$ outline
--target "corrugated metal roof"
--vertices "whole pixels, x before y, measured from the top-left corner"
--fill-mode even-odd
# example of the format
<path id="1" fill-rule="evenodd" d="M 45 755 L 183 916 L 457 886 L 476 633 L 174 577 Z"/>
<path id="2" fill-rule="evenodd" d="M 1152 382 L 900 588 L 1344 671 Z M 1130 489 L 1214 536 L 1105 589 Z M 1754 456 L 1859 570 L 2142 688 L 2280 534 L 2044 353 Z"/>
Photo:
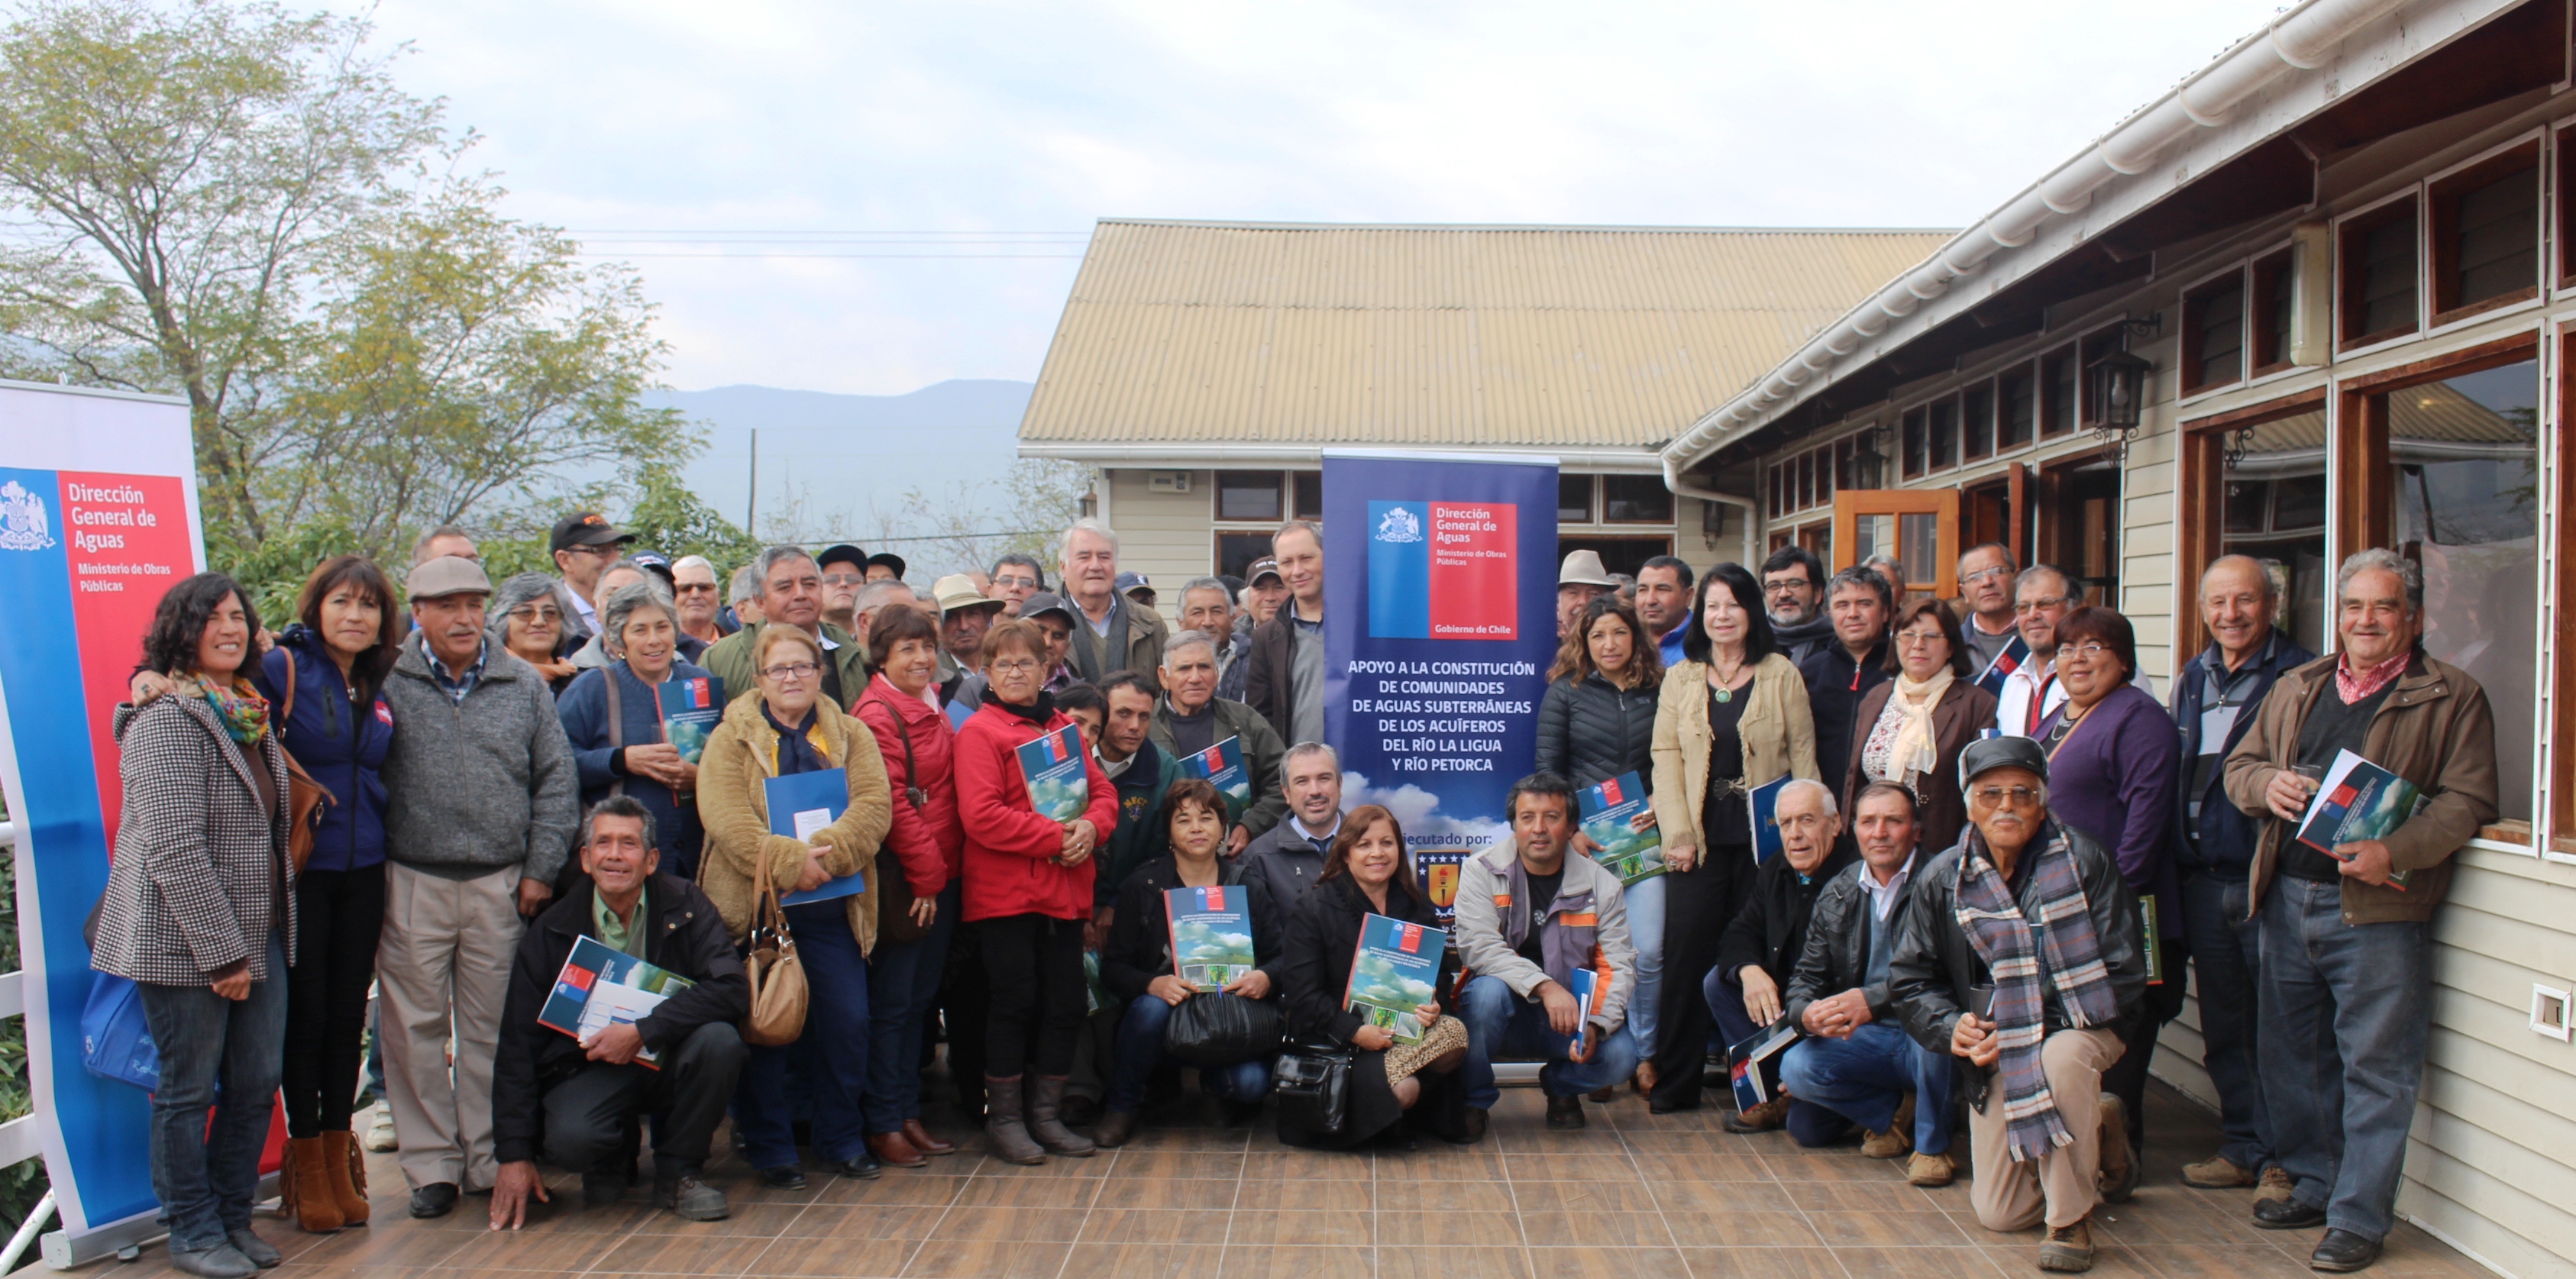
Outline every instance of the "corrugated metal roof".
<path id="1" fill-rule="evenodd" d="M 1105 220 L 1098 224 L 1020 430 L 1023 443 L 1143 444 L 1176 443 L 1654 446 L 1672 438 L 1891 276 L 1921 260 L 1948 237 L 1937 231 L 1306 225 Z"/>

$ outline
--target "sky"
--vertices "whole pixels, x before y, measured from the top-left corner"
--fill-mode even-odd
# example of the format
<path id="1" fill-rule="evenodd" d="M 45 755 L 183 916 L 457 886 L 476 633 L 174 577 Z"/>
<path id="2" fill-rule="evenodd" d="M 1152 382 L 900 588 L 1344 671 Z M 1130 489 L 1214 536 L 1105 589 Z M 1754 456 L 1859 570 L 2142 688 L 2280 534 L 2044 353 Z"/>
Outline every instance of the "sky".
<path id="1" fill-rule="evenodd" d="M 684 391 L 740 383 L 857 394 L 900 394 L 949 378 L 1035 379 L 1095 218 L 1733 226 L 1961 226 L 1982 215 L 2273 15 L 2257 0 L 2163 0 L 2152 7 L 2039 0 L 1670 4 L 1097 2 L 884 4 L 735 0 L 384 0 L 371 6 L 381 44 L 410 41 L 396 76 L 411 92 L 445 98 L 450 124 L 480 134 L 471 161 L 500 174 L 510 214 L 569 228 L 598 256 L 638 267 L 671 352 L 665 380 Z"/>

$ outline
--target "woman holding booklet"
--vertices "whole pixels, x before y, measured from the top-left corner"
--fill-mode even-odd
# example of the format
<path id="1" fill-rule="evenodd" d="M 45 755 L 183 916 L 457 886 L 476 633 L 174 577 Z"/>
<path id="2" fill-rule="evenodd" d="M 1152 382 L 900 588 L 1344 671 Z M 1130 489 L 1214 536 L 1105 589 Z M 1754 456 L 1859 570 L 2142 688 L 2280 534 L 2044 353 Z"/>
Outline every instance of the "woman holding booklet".
<path id="1" fill-rule="evenodd" d="M 854 710 L 879 741 L 893 798 L 892 822 L 886 843 L 900 867 L 903 885 L 881 884 L 891 910 L 909 896 L 907 940 L 882 935 L 870 957 L 871 1042 L 865 1110 L 871 1150 L 882 1163 L 917 1169 L 931 1156 L 954 1153 L 954 1144 L 936 1138 L 920 1123 L 920 1070 L 922 1050 L 960 908 L 963 834 L 958 822 L 954 770 L 954 729 L 937 704 L 939 638 L 936 623 L 911 607 L 889 606 L 875 613 L 867 641 L 878 656 L 878 670 Z"/>
<path id="2" fill-rule="evenodd" d="M 670 594 L 656 580 L 624 586 L 605 599 L 600 610 L 604 649 L 611 662 L 578 675 L 557 699 L 557 711 L 577 763 L 584 812 L 613 793 L 634 797 L 654 815 L 661 870 L 683 880 L 693 879 L 704 835 L 692 797 L 699 769 L 694 753 L 674 744 L 665 724 L 673 717 L 703 707 L 709 718 L 726 703 L 721 688 L 706 670 L 678 659 L 678 620 Z M 706 680 L 706 687 L 666 688 L 673 681 Z M 682 718 L 684 736 L 695 727 Z"/>
<path id="3" fill-rule="evenodd" d="M 1017 1164 L 1042 1163 L 1047 1153 L 1088 1157 L 1096 1145 L 1062 1125 L 1060 1111 L 1086 1006 L 1082 932 L 1092 916 L 1096 850 L 1117 823 L 1117 795 L 1106 774 L 1044 687 L 1049 662 L 1047 634 L 1035 623 L 1014 617 L 993 625 L 983 642 L 988 688 L 983 703 L 958 731 L 955 768 L 958 810 L 964 835 L 962 921 L 975 932 L 990 987 L 986 1023 L 986 1138 L 997 1157 Z M 1024 1073 L 1032 1065 L 1038 1078 L 1024 1093 Z"/>
<path id="4" fill-rule="evenodd" d="M 1115 1065 L 1094 1140 L 1103 1147 L 1120 1147 L 1132 1136 L 1148 1084 L 1165 1059 L 1164 1035 L 1174 1010 L 1193 998 L 1273 999 L 1279 940 L 1254 930 L 1251 920 L 1270 917 L 1267 904 L 1252 901 L 1261 886 L 1245 882 L 1239 862 L 1221 856 L 1229 830 L 1224 797 L 1207 779 L 1185 778 L 1175 782 L 1164 796 L 1165 854 L 1138 867 L 1121 887 L 1110 932 L 1101 949 L 1101 980 L 1124 1005 L 1115 1043 Z M 1241 1061 L 1199 1067 L 1202 1091 L 1222 1102 L 1228 1127 L 1258 1111 L 1270 1087 L 1270 1066 L 1279 1046 L 1274 1039 Z M 1187 906 L 1166 897 L 1175 890 L 1218 890 L 1182 893 Z"/>
<path id="5" fill-rule="evenodd" d="M 1281 1134 L 1302 1144 L 1359 1145 L 1398 1123 L 1425 1098 L 1424 1071 L 1448 1077 L 1464 1062 L 1468 1043 L 1465 1025 L 1440 1007 L 1452 994 L 1457 971 L 1456 949 L 1444 949 L 1433 1001 L 1413 1013 L 1422 1028 L 1417 1038 L 1403 1038 L 1347 1006 L 1359 940 L 1371 915 L 1436 930 L 1437 914 L 1413 877 L 1399 824 L 1387 808 L 1363 804 L 1346 816 L 1316 882 L 1288 915 L 1289 927 L 1277 962 L 1290 1035 L 1303 1041 L 1340 1045 L 1352 1050 L 1346 1123 L 1338 1135 Z M 1463 1112 L 1436 1125 L 1443 1133 L 1464 1140 Z M 1463 1094 L 1450 1086 L 1446 1101 L 1463 1108 Z"/>
<path id="6" fill-rule="evenodd" d="M 874 1177 L 882 1170 L 868 1148 L 862 1112 L 870 1031 L 867 955 L 875 943 L 878 902 L 872 859 L 890 827 L 889 784 L 877 741 L 865 725 L 820 695 L 823 651 L 801 628 L 781 625 L 763 627 L 752 645 L 756 695 L 734 699 L 708 743 L 698 774 L 698 800 L 707 838 L 700 879 L 738 945 L 748 940 L 762 884 L 781 896 L 809 992 L 803 1037 L 795 1046 L 751 1048 L 734 1099 L 734 1144 L 770 1188 L 795 1189 L 806 1185 L 795 1147 L 787 1062 L 789 1052 L 802 1049 L 808 1065 L 812 1145 L 823 1161 L 845 1177 Z M 774 814 L 771 796 L 803 789 L 779 784 L 822 772 L 841 777 L 820 800 L 798 799 L 789 813 Z"/>
<path id="7" fill-rule="evenodd" d="M 1587 604 L 1561 646 L 1540 711 L 1535 771 L 1566 777 L 1579 791 L 1634 772 L 1648 795 L 1653 789 L 1652 741 L 1663 671 L 1657 645 L 1650 639 L 1632 605 L 1610 593 Z M 1660 874 L 1625 884 L 1623 896 L 1637 955 L 1636 986 L 1627 1006 L 1627 1021 L 1640 1061 L 1635 1078 L 1639 1092 L 1650 1092 L 1655 1085 L 1656 1007 L 1661 982 L 1666 889 Z M 1578 831 L 1573 850 L 1597 857 L 1600 845 Z"/>
<path id="8" fill-rule="evenodd" d="M 1698 1108 L 1712 1014 L 1702 990 L 1726 927 L 1741 910 L 1755 877 L 1750 791 L 1786 776 L 1818 780 L 1812 716 L 1802 675 L 1776 647 L 1756 579 L 1738 564 L 1721 562 L 1702 578 L 1682 663 L 1664 673 L 1652 744 L 1654 804 L 1667 865 L 1664 964 L 1650 1109 L 1657 1113 Z"/>

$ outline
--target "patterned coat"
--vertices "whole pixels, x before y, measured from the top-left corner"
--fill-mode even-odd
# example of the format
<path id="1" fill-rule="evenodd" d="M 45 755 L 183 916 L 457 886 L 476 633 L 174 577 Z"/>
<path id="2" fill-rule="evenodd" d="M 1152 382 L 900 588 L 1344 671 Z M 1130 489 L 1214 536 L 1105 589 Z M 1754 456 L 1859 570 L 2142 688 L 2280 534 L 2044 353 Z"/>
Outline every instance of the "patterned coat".
<path id="1" fill-rule="evenodd" d="M 93 945 L 92 968 L 143 983 L 205 987 L 214 973 L 245 959 L 254 982 L 284 975 L 268 973 L 266 935 L 282 928 L 289 963 L 293 963 L 296 934 L 292 870 L 285 855 L 290 816 L 285 758 L 273 733 L 264 736 L 254 758 L 229 739 L 212 709 L 200 698 L 165 695 L 140 709 L 118 706 L 113 728 L 121 749 L 122 813 Z M 273 819 L 265 811 L 250 767 L 267 768 L 279 799 Z"/>

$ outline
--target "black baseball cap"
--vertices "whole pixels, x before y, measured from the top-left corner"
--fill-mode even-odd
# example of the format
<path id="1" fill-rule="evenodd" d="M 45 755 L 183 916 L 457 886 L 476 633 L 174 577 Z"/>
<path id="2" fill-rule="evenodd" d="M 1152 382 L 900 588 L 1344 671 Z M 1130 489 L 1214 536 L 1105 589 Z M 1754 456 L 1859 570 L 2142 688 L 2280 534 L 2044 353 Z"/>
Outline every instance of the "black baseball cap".
<path id="1" fill-rule="evenodd" d="M 619 530 L 597 511 L 576 511 L 554 523 L 550 537 L 550 552 L 615 543 L 628 543 L 636 540 L 636 535 Z"/>
<path id="2" fill-rule="evenodd" d="M 2035 774 L 2045 783 L 2048 773 L 2048 757 L 2041 745 L 2032 738 L 2006 735 L 1975 740 L 1962 749 L 1959 759 L 1959 780 L 1963 790 L 1978 776 L 1998 768 L 2020 768 Z"/>
<path id="3" fill-rule="evenodd" d="M 867 567 L 883 566 L 889 568 L 895 579 L 900 580 L 905 576 L 907 565 L 903 558 L 891 553 L 881 552 L 866 558 L 865 563 Z"/>
<path id="4" fill-rule="evenodd" d="M 868 561 L 866 553 L 858 546 L 847 544 L 839 544 L 826 549 L 815 558 L 818 570 L 833 563 L 848 563 L 863 570 Z"/>
<path id="5" fill-rule="evenodd" d="M 1043 591 L 1032 594 L 1022 601 L 1018 618 L 1032 621 L 1041 614 L 1051 612 L 1061 615 L 1069 625 L 1079 625 L 1079 619 L 1070 606 L 1057 594 Z"/>
<path id="6" fill-rule="evenodd" d="M 660 578 L 666 587 L 675 586 L 675 570 L 669 558 L 654 550 L 642 549 L 631 551 L 626 558 L 647 569 Z"/>

